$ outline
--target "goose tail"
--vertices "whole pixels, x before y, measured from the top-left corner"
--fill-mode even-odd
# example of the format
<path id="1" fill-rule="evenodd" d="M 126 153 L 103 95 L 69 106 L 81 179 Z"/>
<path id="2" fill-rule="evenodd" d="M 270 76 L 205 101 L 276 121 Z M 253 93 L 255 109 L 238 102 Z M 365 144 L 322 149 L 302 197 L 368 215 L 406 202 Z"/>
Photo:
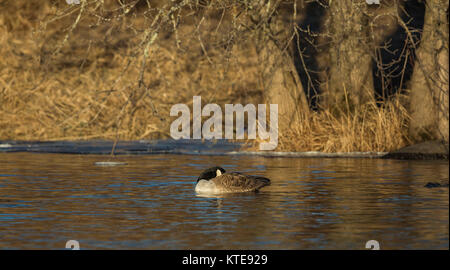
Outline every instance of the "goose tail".
<path id="1" fill-rule="evenodd" d="M 270 185 L 271 183 L 270 179 L 263 177 L 257 176 L 254 178 L 256 178 L 255 180 L 259 182 L 259 186 L 258 189 L 262 187 Z"/>

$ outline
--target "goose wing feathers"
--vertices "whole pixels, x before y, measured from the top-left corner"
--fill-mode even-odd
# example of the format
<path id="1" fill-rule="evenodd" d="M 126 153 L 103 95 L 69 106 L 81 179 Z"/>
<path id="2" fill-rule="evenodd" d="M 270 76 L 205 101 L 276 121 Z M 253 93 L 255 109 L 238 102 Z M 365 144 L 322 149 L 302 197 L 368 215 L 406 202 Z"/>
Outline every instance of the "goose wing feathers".
<path id="1" fill-rule="evenodd" d="M 265 186 L 270 185 L 270 180 L 264 177 L 246 175 L 236 172 L 231 173 L 226 173 L 222 175 L 218 176 L 211 180 L 215 183 L 218 188 L 226 192 L 239 192 L 256 191 Z"/>

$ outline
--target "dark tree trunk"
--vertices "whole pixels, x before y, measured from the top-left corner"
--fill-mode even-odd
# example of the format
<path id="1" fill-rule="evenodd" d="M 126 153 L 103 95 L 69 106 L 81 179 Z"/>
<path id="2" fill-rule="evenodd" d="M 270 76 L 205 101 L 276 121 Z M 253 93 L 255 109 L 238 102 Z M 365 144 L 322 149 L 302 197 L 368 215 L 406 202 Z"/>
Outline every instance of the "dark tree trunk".
<path id="1" fill-rule="evenodd" d="M 447 12 L 449 4 L 448 0 L 428 0 L 426 6 L 425 20 L 421 43 L 418 49 L 411 83 L 410 104 L 409 108 L 411 117 L 409 129 L 409 134 L 414 141 L 420 141 L 432 139 L 440 139 L 448 142 L 449 138 L 449 61 L 449 51 L 448 40 L 449 38 Z"/>
<path id="2" fill-rule="evenodd" d="M 369 17 L 365 14 L 368 4 L 363 0 L 354 1 L 352 0 L 342 0 L 336 1 L 330 1 L 328 17 L 324 28 L 328 29 L 330 36 L 330 43 L 328 52 L 329 66 L 328 82 L 324 90 L 324 106 L 328 108 L 353 109 L 357 108 L 361 105 L 374 100 L 373 82 L 371 70 L 371 47 L 369 23 Z"/>

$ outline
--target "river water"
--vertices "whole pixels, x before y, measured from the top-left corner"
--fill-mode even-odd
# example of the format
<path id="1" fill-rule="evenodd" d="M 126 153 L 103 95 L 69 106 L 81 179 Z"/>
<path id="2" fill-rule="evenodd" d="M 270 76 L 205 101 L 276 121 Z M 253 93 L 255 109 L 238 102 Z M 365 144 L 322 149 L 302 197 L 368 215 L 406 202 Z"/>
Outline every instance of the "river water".
<path id="1" fill-rule="evenodd" d="M 381 249 L 449 249 L 449 188 L 424 188 L 426 182 L 449 182 L 449 161 L 405 161 L 363 158 L 292 158 L 231 155 L 156 154 L 150 155 L 121 155 L 114 157 L 92 154 L 88 155 L 24 152 L 0 153 L 0 249 L 64 249 L 67 240 L 78 240 L 81 249 L 365 249 L 366 241 L 377 240 Z M 217 197 L 199 197 L 194 192 L 195 182 L 201 171 L 213 165 L 220 165 L 227 170 L 266 176 L 272 180 L 272 185 L 264 188 L 258 193 L 240 194 Z M 113 166 L 98 166 L 105 161 L 123 162 Z"/>

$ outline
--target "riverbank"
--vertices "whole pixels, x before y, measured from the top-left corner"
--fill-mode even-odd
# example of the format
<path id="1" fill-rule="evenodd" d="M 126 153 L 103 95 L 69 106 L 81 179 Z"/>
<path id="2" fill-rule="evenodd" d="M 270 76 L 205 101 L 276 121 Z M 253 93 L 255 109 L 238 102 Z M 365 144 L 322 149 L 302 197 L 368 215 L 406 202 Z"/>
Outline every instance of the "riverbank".
<path id="1" fill-rule="evenodd" d="M 314 151 L 304 152 L 255 151 L 248 144 L 231 142 L 224 140 L 209 141 L 205 140 L 156 140 L 122 141 L 117 142 L 111 141 L 92 140 L 94 141 L 62 141 L 52 142 L 22 141 L 0 141 L 0 152 L 22 152 L 45 153 L 84 154 L 109 155 L 143 155 L 166 154 L 227 156 L 245 156 L 309 158 L 380 158 L 389 159 L 420 160 L 441 159 L 448 160 L 448 145 L 438 141 L 432 141 L 410 146 L 391 152 L 342 152 L 330 153 Z"/>
<path id="2" fill-rule="evenodd" d="M 128 27 L 132 26 L 135 31 L 141 33 L 148 22 L 143 15 L 126 18 L 125 22 L 119 23 L 114 22 L 93 26 L 98 18 L 86 17 L 67 37 L 64 29 L 70 29 L 77 16 L 63 1 L 56 6 L 41 4 L 36 1 L 16 2 L 11 1 L 0 15 L 0 56 L 3 60 L 0 64 L 0 140 L 47 141 L 114 140 L 126 141 L 170 139 L 170 125 L 177 117 L 170 117 L 170 108 L 177 103 L 192 107 L 192 97 L 198 95 L 207 103 L 216 103 L 222 108 L 227 104 L 264 104 L 264 85 L 261 81 L 261 72 L 267 65 L 259 59 L 252 39 L 244 33 L 238 33 L 232 44 L 224 43 L 223 36 L 231 28 L 229 18 L 221 21 L 221 31 L 217 31 L 220 16 L 210 15 L 199 28 L 193 26 L 194 19 L 190 18 L 180 25 L 176 33 L 169 29 L 162 29 L 157 40 L 146 51 L 142 44 L 141 35 L 132 34 Z M 393 151 L 413 143 L 408 133 L 407 95 L 399 94 L 382 104 L 370 101 L 353 110 L 348 103 L 342 110 L 322 109 L 299 115 L 299 123 L 280 133 L 277 152 L 315 152 L 332 153 L 369 152 L 373 153 Z M 54 21 L 48 20 L 62 10 L 69 13 Z"/>

